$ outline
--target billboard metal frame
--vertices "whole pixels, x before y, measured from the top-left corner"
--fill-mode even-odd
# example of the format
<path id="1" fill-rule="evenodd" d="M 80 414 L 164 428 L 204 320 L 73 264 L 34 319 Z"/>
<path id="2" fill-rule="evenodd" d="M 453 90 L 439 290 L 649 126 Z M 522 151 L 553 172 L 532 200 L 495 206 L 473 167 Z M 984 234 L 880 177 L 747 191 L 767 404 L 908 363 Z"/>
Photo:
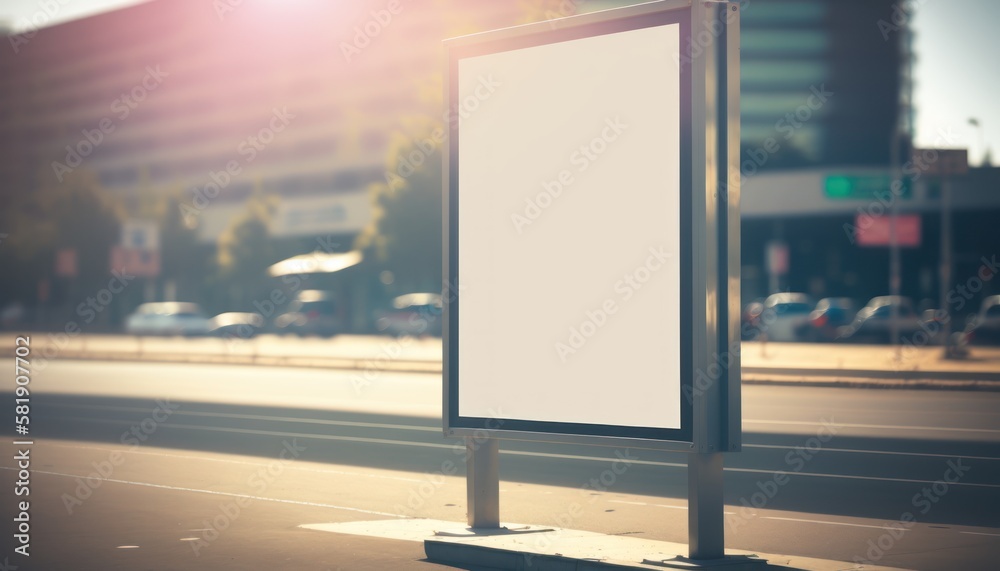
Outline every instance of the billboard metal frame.
<path id="1" fill-rule="evenodd" d="M 447 41 L 445 97 L 449 117 L 458 117 L 457 67 L 461 59 L 552 43 L 670 24 L 679 24 L 682 61 L 680 82 L 681 200 L 681 395 L 681 428 L 671 429 L 460 416 L 458 408 L 458 361 L 460 296 L 453 296 L 444 307 L 444 429 L 448 436 L 490 435 L 499 438 L 706 452 L 739 450 L 739 371 L 738 338 L 739 236 L 738 226 L 739 182 L 721 170 L 731 167 L 738 174 L 738 103 L 728 86 L 735 85 L 738 98 L 738 65 L 734 85 L 725 80 L 728 68 L 713 48 L 733 32 L 728 25 L 720 36 L 706 42 L 700 32 L 720 35 L 710 20 L 727 21 L 701 3 L 684 0 L 667 0 L 455 38 Z M 448 150 L 444 155 L 444 280 L 450 287 L 460 283 L 458 228 L 459 191 L 458 182 L 460 129 L 457 124 L 450 124 Z M 729 136 L 719 138 L 716 133 L 729 126 Z M 728 10 L 729 4 L 707 4 Z M 738 49 L 738 39 L 730 44 Z"/>
<path id="2" fill-rule="evenodd" d="M 688 451 L 688 499 L 689 557 L 680 563 L 721 561 L 727 558 L 724 551 L 723 453 L 741 450 L 740 335 L 740 243 L 739 34 L 740 4 L 735 0 L 662 0 L 654 2 L 446 40 L 445 100 L 448 118 L 458 117 L 458 62 L 463 58 L 677 22 L 680 26 L 681 90 L 681 220 L 689 221 L 681 229 L 681 299 L 687 313 L 682 317 L 681 388 L 682 421 L 680 430 L 462 417 L 458 414 L 458 326 L 459 296 L 450 297 L 444 308 L 443 428 L 446 435 L 466 438 L 468 522 L 472 528 L 499 528 L 499 439 L 547 441 L 578 444 Z M 458 292 L 461 284 L 458 263 L 459 154 L 457 124 L 449 124 L 449 149 L 444 155 L 444 282 L 450 291 Z"/>
<path id="3" fill-rule="evenodd" d="M 445 408 L 449 435 L 467 435 L 469 431 L 493 430 L 498 438 L 566 440 L 577 436 L 632 440 L 627 446 L 649 446 L 662 441 L 680 442 L 680 449 L 687 449 L 692 438 L 691 402 L 682 395 L 692 394 L 690 337 L 681 334 L 681 428 L 673 429 L 460 416 L 458 407 L 458 314 L 461 306 L 460 295 L 447 304 L 445 319 L 448 334 L 446 336 Z M 460 59 L 676 23 L 680 27 L 680 46 L 688 44 L 690 19 L 684 10 L 649 10 L 647 6 L 633 14 L 621 14 L 617 10 L 466 37 L 447 43 L 449 79 L 457 79 L 457 67 Z M 682 142 L 691 139 L 691 66 L 682 66 L 680 91 L 680 135 L 682 140 L 680 162 L 681 275 L 682 277 L 680 306 L 676 308 L 681 317 L 681 331 L 690 330 L 692 298 L 690 284 L 684 282 L 683 276 L 690 275 L 692 248 L 691 217 L 684 214 L 691 211 L 690 194 L 683 191 L 691 186 L 690 147 Z M 446 283 L 461 283 L 458 263 L 459 156 L 458 156 L 460 129 L 451 129 L 446 190 Z M 449 111 L 457 112 L 457 81 L 449 81 L 448 93 Z M 604 17 L 608 12 L 616 12 L 615 18 Z"/>

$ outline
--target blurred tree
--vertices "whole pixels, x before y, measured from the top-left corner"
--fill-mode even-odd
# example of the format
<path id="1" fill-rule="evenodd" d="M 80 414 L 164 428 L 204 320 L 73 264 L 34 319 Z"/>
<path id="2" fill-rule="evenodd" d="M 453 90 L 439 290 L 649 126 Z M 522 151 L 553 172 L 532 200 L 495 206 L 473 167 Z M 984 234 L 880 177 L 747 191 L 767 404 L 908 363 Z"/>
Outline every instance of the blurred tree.
<path id="1" fill-rule="evenodd" d="M 273 195 L 266 195 L 256 190 L 248 201 L 242 214 L 234 219 L 219 239 L 216 258 L 217 272 L 215 284 L 223 294 L 224 300 L 216 299 L 216 303 L 221 303 L 229 310 L 250 310 L 252 302 L 267 285 L 268 281 L 267 267 L 285 258 L 285 253 L 276 240 L 270 237 L 269 228 L 278 208 L 278 198 Z"/>
<path id="2" fill-rule="evenodd" d="M 356 247 L 363 250 L 367 258 L 375 261 L 373 270 L 378 273 L 388 270 L 394 275 L 395 291 L 441 291 L 442 192 L 441 151 L 445 142 L 442 124 L 428 119 L 418 119 L 411 122 L 408 131 L 412 136 L 397 134 L 391 142 L 384 182 L 374 184 L 371 188 L 374 214 L 372 224 L 357 238 Z"/>
<path id="3" fill-rule="evenodd" d="M 0 230 L 6 235 L 0 244 L 0 264 L 15 271 L 4 272 L 0 278 L 0 289 L 3 293 L 2 303 L 18 300 L 27 305 L 36 305 L 40 281 L 47 280 L 50 285 L 48 304 L 62 306 L 58 314 L 49 315 L 54 322 L 73 319 L 73 309 L 88 296 L 107 286 L 110 275 L 110 248 L 119 241 L 123 213 L 120 202 L 101 189 L 91 173 L 81 169 L 57 183 L 48 171 L 43 170 L 38 176 L 39 186 L 33 191 L 12 194 L 0 210 Z M 55 269 L 56 253 L 62 249 L 71 249 L 75 252 L 77 277 L 57 277 Z"/>
<path id="4" fill-rule="evenodd" d="M 199 243 L 197 230 L 183 215 L 184 195 L 181 191 L 161 198 L 155 216 L 160 229 L 161 266 L 163 280 L 174 282 L 178 300 L 204 302 L 206 288 L 210 279 L 216 272 L 216 253 L 214 245 Z"/>
<path id="5" fill-rule="evenodd" d="M 273 289 L 282 285 L 267 273 L 270 266 L 289 257 L 317 250 L 317 238 L 312 235 L 279 238 L 269 234 L 272 223 L 279 209 L 280 203 L 278 196 L 265 194 L 257 188 L 248 200 L 241 215 L 234 217 L 229 226 L 219 238 L 214 258 L 208 260 L 204 282 L 204 299 L 206 308 L 215 313 L 226 311 L 255 311 L 254 302 L 268 300 Z"/>

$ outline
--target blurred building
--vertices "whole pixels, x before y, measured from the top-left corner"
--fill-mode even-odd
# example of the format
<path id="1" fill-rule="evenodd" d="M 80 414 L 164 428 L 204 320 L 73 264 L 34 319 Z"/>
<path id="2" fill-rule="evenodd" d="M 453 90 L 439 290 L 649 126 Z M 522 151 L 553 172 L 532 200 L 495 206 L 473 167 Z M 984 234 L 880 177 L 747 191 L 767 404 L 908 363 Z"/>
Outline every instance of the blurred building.
<path id="1" fill-rule="evenodd" d="M 899 112 L 903 62 L 898 33 L 885 39 L 875 23 L 891 15 L 892 0 L 857 1 L 829 0 L 751 0 L 745 3 L 741 23 L 741 126 L 744 159 L 743 172 L 750 177 L 754 169 L 795 168 L 821 165 L 886 166 L 889 161 L 889 140 Z M 770 138 L 776 141 L 764 154 L 754 153 Z"/>
<path id="2" fill-rule="evenodd" d="M 56 189 L 65 178 L 83 174 L 124 203 L 129 217 L 145 218 L 155 197 L 178 196 L 185 223 L 197 230 L 199 240 L 209 249 L 246 209 L 248 197 L 258 194 L 278 199 L 268 230 L 274 240 L 298 240 L 338 252 L 350 249 L 356 236 L 373 218 L 370 184 L 385 181 L 386 164 L 393 139 L 416 135 L 408 128 L 419 117 L 441 118 L 442 39 L 518 23 L 529 13 L 520 3 L 471 3 L 448 0 L 373 0 L 342 2 L 299 0 L 290 3 L 265 0 L 155 0 L 139 5 L 5 38 L 0 64 L 0 197 L 36 192 L 45 185 Z M 146 300 L 164 298 L 198 299 L 198 293 L 167 276 L 144 283 Z M 187 284 L 205 284 L 205 275 L 188 276 Z M 253 309 L 208 302 L 216 309 Z M 76 303 L 72 293 L 63 302 Z"/>
<path id="3" fill-rule="evenodd" d="M 78 168 L 93 170 L 103 187 L 127 199 L 146 193 L 184 191 L 203 240 L 216 240 L 247 195 L 255 189 L 283 197 L 271 232 L 278 237 L 323 233 L 349 237 L 365 226 L 371 217 L 366 185 L 383 179 L 389 137 L 410 115 L 437 111 L 440 41 L 450 35 L 516 23 L 511 5 L 463 7 L 461 2 L 434 1 L 298 2 L 157 0 L 132 7 L 44 29 L 33 37 L 12 39 L 13 49 L 0 50 L 0 129 L 0 175 L 6 183 L 0 192 L 30 192 L 42 175 L 65 175 Z"/>
<path id="4" fill-rule="evenodd" d="M 346 249 L 373 217 L 368 186 L 385 180 L 385 164 L 394 134 L 405 130 L 412 117 L 440 117 L 442 38 L 538 19 L 634 3 L 621 0 L 463 2 L 459 0 L 271 1 L 157 0 L 45 29 L 30 37 L 12 35 L 0 55 L 0 195 L 33 192 L 48 180 L 85 170 L 136 213 L 143 196 L 181 194 L 183 214 L 205 244 L 214 243 L 256 191 L 281 198 L 269 231 L 276 240 L 319 236 Z M 846 228 L 862 213 L 879 214 L 876 192 L 889 189 L 893 143 L 905 162 L 913 111 L 910 105 L 910 42 L 897 16 L 899 0 L 748 0 L 742 3 L 743 295 L 746 300 L 782 289 L 863 298 L 888 292 L 888 248 L 857 246 Z M 978 169 L 954 183 L 956 281 L 975 272 L 981 256 L 992 254 L 1000 243 L 998 175 L 995 169 Z M 903 294 L 937 299 L 939 181 L 925 176 L 909 185 L 897 209 L 920 217 L 919 244 L 903 251 Z M 943 133 L 941 146 L 958 146 Z M 768 261 L 767 250 L 787 253 Z"/>
<path id="5" fill-rule="evenodd" d="M 932 165 L 910 162 L 913 116 L 920 111 L 912 107 L 912 36 L 907 27 L 914 5 L 896 0 L 748 0 L 743 11 L 741 46 L 742 68 L 741 96 L 743 200 L 743 296 L 746 301 L 778 291 L 801 291 L 817 296 L 849 296 L 864 299 L 889 293 L 889 246 L 858 236 L 859 224 L 890 213 L 892 207 L 916 233 L 901 241 L 901 293 L 937 306 L 939 292 L 941 178 L 932 175 Z M 954 284 L 958 285 L 977 273 L 983 256 L 995 252 L 1000 243 L 1000 228 L 993 222 L 1000 213 L 1000 170 L 985 168 L 952 180 Z M 961 147 L 963 142 L 945 132 L 936 134 L 937 147 Z M 891 193 L 894 150 L 903 179 L 897 193 Z M 1000 284 L 988 284 L 982 294 L 1000 291 Z M 873 224 L 887 225 L 885 218 Z"/>

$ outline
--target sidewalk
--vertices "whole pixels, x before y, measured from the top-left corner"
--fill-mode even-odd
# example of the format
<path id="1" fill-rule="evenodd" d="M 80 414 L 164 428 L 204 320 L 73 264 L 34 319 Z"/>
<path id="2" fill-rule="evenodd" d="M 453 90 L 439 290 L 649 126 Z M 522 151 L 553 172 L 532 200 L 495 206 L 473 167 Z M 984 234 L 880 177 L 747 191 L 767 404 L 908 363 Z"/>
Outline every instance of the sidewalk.
<path id="1" fill-rule="evenodd" d="M 31 333 L 31 354 L 35 363 L 42 366 L 50 359 L 126 360 L 309 367 L 426 373 L 441 373 L 441 340 L 437 338 L 399 338 L 376 336 L 343 335 L 328 339 L 265 335 L 254 339 L 180 338 L 135 337 L 122 335 L 80 335 L 73 337 L 48 333 Z M 746 342 L 742 346 L 742 370 L 744 383 L 785 383 L 913 388 L 946 388 L 986 390 L 1000 390 L 1000 347 L 972 347 L 968 359 L 944 360 L 940 346 L 894 348 L 882 345 L 807 344 Z M 3 356 L 14 357 L 14 334 L 5 334 L 0 336 Z"/>
<path id="2" fill-rule="evenodd" d="M 67 513 L 62 495 L 75 493 L 77 480 L 39 473 L 32 478 L 40 493 L 32 495 L 30 558 L 5 550 L 0 556 L 0 569 L 102 571 L 113 569 L 203 570 L 232 571 L 251 569 L 279 569 L 285 571 L 342 571 L 368 569 L 408 571 L 452 571 L 456 568 L 427 562 L 420 543 L 358 536 L 322 534 L 297 527 L 306 522 L 362 520 L 367 514 L 351 515 L 324 507 L 260 500 L 236 502 L 244 497 L 195 492 L 171 487 L 133 486 L 112 481 L 100 483 L 86 503 Z M 2 529 L 12 535 L 13 526 L 6 522 Z"/>
<path id="3" fill-rule="evenodd" d="M 602 569 L 667 569 L 654 563 L 688 553 L 687 545 L 626 534 L 608 534 L 532 525 L 542 535 L 517 533 L 523 526 L 510 526 L 514 533 L 493 532 L 470 534 L 459 518 L 464 482 L 460 476 L 443 476 L 434 504 L 421 509 L 433 517 L 411 517 L 394 511 L 400 497 L 428 480 L 415 479 L 416 474 L 329 463 L 303 458 L 284 464 L 272 458 L 161 448 L 131 450 L 125 446 L 42 439 L 36 444 L 53 462 L 31 472 L 30 558 L 10 550 L 0 553 L 0 568 L 14 570 L 72 569 L 82 571 L 114 569 L 210 570 L 217 571 L 256 569 L 349 571 L 360 570 L 427 571 L 507 569 L 572 569 L 579 571 Z M 755 565 L 753 571 L 841 571 L 858 567 L 843 561 L 727 549 L 728 555 L 753 553 L 771 565 Z M 0 527 L 7 537 L 14 535 L 14 520 L 8 518 Z M 564 506 L 566 496 L 544 496 L 550 506 Z M 894 571 L 890 567 L 865 566 L 866 571 Z M 12 460 L 0 463 L 5 472 L 14 469 Z M 107 470 L 106 476 L 84 476 L 99 469 Z M 637 522 L 628 529 L 642 529 L 649 525 Z"/>
<path id="4" fill-rule="evenodd" d="M 0 561 L 0 568 L 15 570 L 72 569 L 80 571 L 103 571 L 109 569 L 213 570 L 278 569 L 285 571 L 351 571 L 364 569 L 403 571 L 496 570 L 483 564 L 504 562 L 491 553 L 451 554 L 427 550 L 425 538 L 474 548 L 491 537 L 435 538 L 435 530 L 465 530 L 464 523 L 421 519 L 388 519 L 373 515 L 345 513 L 319 504 L 274 502 L 264 498 L 244 500 L 245 496 L 207 493 L 169 486 L 134 486 L 114 480 L 103 482 L 92 492 L 96 498 L 76 507 L 70 515 L 64 506 L 63 495 L 76 493 L 77 481 L 44 473 L 35 476 L 38 488 L 47 492 L 32 501 L 32 521 L 42 522 L 31 530 L 30 558 L 8 551 Z M 545 539 L 550 553 L 531 554 L 538 542 L 530 542 L 525 546 L 499 544 L 520 559 L 535 557 L 534 569 L 667 569 L 657 565 L 642 565 L 642 559 L 686 553 L 686 545 L 574 531 L 553 530 L 554 540 Z M 755 566 L 755 571 L 839 571 L 856 567 L 846 562 L 803 557 L 759 553 L 770 565 Z M 586 542 L 571 549 L 598 549 L 596 558 L 553 557 L 556 549 L 566 550 L 573 538 Z M 628 542 L 627 558 L 608 547 Z M 870 571 L 902 571 L 894 568 L 875 566 L 864 568 Z M 4 531 L 12 530 L 11 524 L 4 523 Z"/>
<path id="5" fill-rule="evenodd" d="M 876 386 L 884 388 L 954 388 L 988 390 L 1000 390 L 1000 347 L 972 346 L 968 357 L 960 360 L 944 359 L 942 346 L 928 346 L 924 347 L 875 345 L 767 343 L 743 343 L 742 358 L 743 381 L 747 383 L 792 382 L 815 384 L 841 384 L 853 386 Z"/>
<path id="6" fill-rule="evenodd" d="M 474 531 L 463 523 L 422 519 L 351 522 L 301 526 L 307 529 L 337 534 L 422 543 L 428 560 L 475 569 L 481 566 L 491 569 L 534 569 L 538 571 L 608 571 L 690 569 L 718 568 L 734 571 L 841 571 L 858 567 L 847 562 L 728 549 L 724 561 L 716 560 L 702 567 L 685 556 L 689 547 L 685 544 L 545 526 L 502 523 L 500 529 Z M 875 565 L 865 565 L 866 571 L 905 571 L 900 569 Z"/>

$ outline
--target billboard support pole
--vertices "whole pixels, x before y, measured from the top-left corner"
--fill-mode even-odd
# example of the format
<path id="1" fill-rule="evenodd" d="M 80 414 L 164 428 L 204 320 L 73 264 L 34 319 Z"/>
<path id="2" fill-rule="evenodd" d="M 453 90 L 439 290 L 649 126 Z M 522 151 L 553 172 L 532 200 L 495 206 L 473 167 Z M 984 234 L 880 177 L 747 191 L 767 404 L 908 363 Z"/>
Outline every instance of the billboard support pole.
<path id="1" fill-rule="evenodd" d="M 695 303 L 698 307 L 692 335 L 705 339 L 696 346 L 694 357 L 695 370 L 700 370 L 716 381 L 694 395 L 695 445 L 688 457 L 688 559 L 705 562 L 725 559 L 723 452 L 738 452 L 741 447 L 740 363 L 738 350 L 733 350 L 739 327 L 740 262 L 739 221 L 740 194 L 739 97 L 739 4 L 728 0 L 693 1 L 691 35 L 696 40 L 707 29 L 713 37 L 693 66 L 694 92 L 692 106 L 695 127 L 692 136 L 694 178 L 692 192 L 696 212 L 704 212 L 704 217 L 697 216 L 695 256 L 704 271 L 695 270 Z"/>
<path id="2" fill-rule="evenodd" d="M 467 471 L 467 520 L 469 527 L 477 529 L 499 529 L 499 440 L 489 436 L 483 437 L 465 436 Z"/>
<path id="3" fill-rule="evenodd" d="M 718 452 L 709 454 L 693 453 L 688 455 L 688 494 L 689 558 L 695 560 L 711 560 L 724 558 L 723 454 Z"/>

